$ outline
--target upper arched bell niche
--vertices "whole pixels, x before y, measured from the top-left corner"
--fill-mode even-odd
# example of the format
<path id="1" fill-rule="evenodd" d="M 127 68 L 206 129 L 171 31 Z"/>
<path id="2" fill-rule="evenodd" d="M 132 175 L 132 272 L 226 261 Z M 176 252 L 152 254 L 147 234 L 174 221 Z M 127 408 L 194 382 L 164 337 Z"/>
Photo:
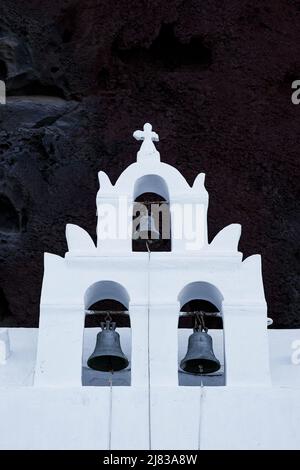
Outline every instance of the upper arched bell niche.
<path id="1" fill-rule="evenodd" d="M 188 303 L 197 299 L 201 300 L 206 303 L 209 308 L 216 307 L 220 313 L 222 309 L 223 296 L 217 287 L 207 282 L 200 281 L 196 281 L 188 284 L 179 292 L 178 298 L 180 305 L 180 309 Z"/>
<path id="2" fill-rule="evenodd" d="M 147 182 L 149 185 L 154 183 L 165 193 L 166 188 L 163 189 L 163 186 L 167 186 L 168 197 L 173 200 L 181 199 L 184 194 L 187 197 L 198 198 L 207 202 L 208 196 L 204 183 L 205 176 L 202 172 L 196 177 L 192 186 L 190 186 L 184 177 L 175 167 L 160 161 L 152 161 L 150 156 L 148 161 L 136 162 L 128 166 L 119 177 L 114 186 L 105 172 L 101 171 L 98 173 L 99 185 L 100 187 L 97 195 L 97 199 L 104 197 L 112 197 L 125 196 L 134 198 L 135 191 Z M 165 185 L 161 184 L 162 179 Z M 144 188 L 142 192 L 146 192 Z"/>
<path id="3" fill-rule="evenodd" d="M 169 201 L 169 192 L 168 187 L 165 181 L 161 176 L 152 174 L 148 174 L 138 178 L 134 185 L 133 198 L 135 200 L 144 193 L 154 193 L 162 197 L 165 201 Z"/>
<path id="4" fill-rule="evenodd" d="M 194 316 L 195 312 L 204 312 L 208 328 L 223 328 L 222 313 L 222 308 L 223 296 L 217 287 L 207 282 L 197 281 L 188 284 L 181 290 L 178 296 L 179 304 L 180 305 L 179 328 L 193 328 L 194 322 Z"/>
<path id="5" fill-rule="evenodd" d="M 104 281 L 99 281 L 91 285 L 86 291 L 84 297 L 84 301 L 85 309 L 89 309 L 93 304 L 102 300 L 111 299 L 123 304 L 128 311 L 130 299 L 129 295 L 126 289 L 120 284 L 116 282 L 107 280 L 102 280 Z"/>
<path id="6" fill-rule="evenodd" d="M 130 192 L 145 183 L 157 185 L 160 190 L 166 192 L 166 188 L 162 186 L 167 186 L 168 197 L 172 199 L 180 198 L 183 194 L 190 195 L 203 193 L 207 194 L 204 184 L 204 176 L 196 181 L 196 185 L 190 186 L 182 174 L 177 169 L 170 165 L 160 161 L 156 162 L 151 162 L 151 158 L 149 158 L 149 162 L 138 163 L 134 163 L 124 170 L 118 179 L 114 187 L 115 190 L 121 194 L 128 194 L 130 197 Z M 164 184 L 160 181 L 163 180 Z"/>
<path id="7" fill-rule="evenodd" d="M 97 194 L 97 212 L 98 216 L 97 229 L 97 247 L 104 252 L 112 251 L 128 253 L 132 251 L 132 240 L 127 236 L 137 234 L 131 223 L 130 214 L 133 203 L 143 194 L 160 196 L 161 200 L 169 204 L 169 210 L 172 215 L 172 226 L 170 232 L 170 240 L 172 240 L 172 252 L 200 251 L 207 243 L 207 218 L 208 196 L 204 183 L 205 174 L 201 173 L 195 178 L 194 182 L 191 186 L 181 173 L 174 167 L 161 161 L 159 153 L 153 144 L 159 140 L 157 134 L 153 132 L 151 124 L 145 123 L 143 131 L 134 131 L 134 137 L 143 142 L 137 154 L 137 161 L 128 166 L 119 177 L 115 184 L 112 184 L 107 174 L 101 171 L 98 175 L 100 188 Z M 170 251 L 170 248 L 150 251 Z M 146 218 L 143 222 L 146 228 Z"/>
<path id="8" fill-rule="evenodd" d="M 85 326 L 90 327 L 99 326 L 100 322 L 105 320 L 105 312 L 113 313 L 113 320 L 117 322 L 118 327 L 130 327 L 130 318 L 128 313 L 129 307 L 129 296 L 125 288 L 117 282 L 111 281 L 99 281 L 89 287 L 85 293 L 84 302 L 87 315 L 85 321 Z M 96 312 L 94 316 L 93 312 Z"/>
<path id="9" fill-rule="evenodd" d="M 142 177 L 137 180 L 134 186 L 133 195 L 132 245 L 132 251 L 162 251 L 164 252 L 171 251 L 171 218 L 168 187 L 164 179 L 157 175 L 150 174 Z"/>

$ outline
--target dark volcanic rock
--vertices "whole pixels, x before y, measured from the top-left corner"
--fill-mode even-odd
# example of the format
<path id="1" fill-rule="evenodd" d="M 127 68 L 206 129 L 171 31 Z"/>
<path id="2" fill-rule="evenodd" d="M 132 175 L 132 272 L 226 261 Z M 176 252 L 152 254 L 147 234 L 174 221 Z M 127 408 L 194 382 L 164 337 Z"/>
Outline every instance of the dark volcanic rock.
<path id="1" fill-rule="evenodd" d="M 159 149 L 163 160 L 177 167 L 191 183 L 200 170 L 207 174 L 206 185 L 210 195 L 209 222 L 210 239 L 227 224 L 239 221 L 243 227 L 240 249 L 246 255 L 262 253 L 264 280 L 269 312 L 277 327 L 300 327 L 300 315 L 298 310 L 299 276 L 299 167 L 298 160 L 300 107 L 291 103 L 291 82 L 300 78 L 300 10 L 298 1 L 250 1 L 232 0 L 227 2 L 190 0 L 150 1 L 133 0 L 109 2 L 87 1 L 7 0 L 1 11 L 0 32 L 0 79 L 6 81 L 9 98 L 7 106 L 0 106 L 0 325 L 37 326 L 44 250 L 62 255 L 66 250 L 64 226 L 69 222 L 81 225 L 94 236 L 96 223 L 95 208 L 98 169 L 106 171 L 114 182 L 129 163 L 135 160 L 138 145 L 131 137 L 131 132 L 149 120 L 160 135 Z"/>

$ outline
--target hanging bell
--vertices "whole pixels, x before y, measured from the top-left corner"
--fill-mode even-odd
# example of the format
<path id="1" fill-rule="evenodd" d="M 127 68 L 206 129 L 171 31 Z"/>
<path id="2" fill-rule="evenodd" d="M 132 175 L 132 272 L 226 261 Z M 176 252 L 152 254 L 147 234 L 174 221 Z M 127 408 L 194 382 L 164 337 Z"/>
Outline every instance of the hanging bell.
<path id="1" fill-rule="evenodd" d="M 220 369 L 221 366 L 219 360 L 215 356 L 213 350 L 212 337 L 205 331 L 201 331 L 197 329 L 194 329 L 194 333 L 189 337 L 188 343 L 188 347 L 186 355 L 182 361 L 181 360 L 180 367 L 186 372 L 196 374 L 206 374 L 210 373 L 215 372 Z"/>
<path id="2" fill-rule="evenodd" d="M 145 215 L 140 218 L 139 227 L 134 233 L 132 238 L 136 240 L 139 239 L 149 240 L 154 239 L 159 239 L 161 238 L 160 234 L 155 225 L 155 221 L 153 216 Z"/>
<path id="3" fill-rule="evenodd" d="M 89 358 L 87 362 L 88 366 L 94 370 L 107 372 L 112 371 L 118 371 L 124 369 L 128 366 L 129 362 L 127 358 L 122 351 L 120 343 L 120 335 L 115 331 L 116 323 L 107 321 L 101 324 L 102 331 L 97 334 L 96 346 L 94 351 Z"/>

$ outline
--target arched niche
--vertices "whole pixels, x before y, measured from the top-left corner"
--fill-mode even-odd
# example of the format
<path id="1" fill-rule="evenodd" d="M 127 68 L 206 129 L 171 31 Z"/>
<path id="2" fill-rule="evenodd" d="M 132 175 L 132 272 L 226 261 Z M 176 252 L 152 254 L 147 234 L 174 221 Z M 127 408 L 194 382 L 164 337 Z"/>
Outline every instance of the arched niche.
<path id="1" fill-rule="evenodd" d="M 202 299 L 209 302 L 217 307 L 218 311 L 222 312 L 221 311 L 222 307 L 223 296 L 217 287 L 207 282 L 198 281 L 187 284 L 181 291 L 178 296 L 178 300 L 180 304 L 180 309 L 186 304 L 191 301 L 195 299 Z"/>
<path id="2" fill-rule="evenodd" d="M 84 297 L 84 301 L 85 309 L 89 309 L 92 305 L 99 301 L 107 299 L 112 299 L 119 302 L 125 306 L 128 311 L 129 306 L 130 298 L 128 293 L 126 289 L 120 284 L 114 281 L 106 280 L 102 280 L 104 281 L 99 281 L 91 285 L 86 291 Z"/>
<path id="3" fill-rule="evenodd" d="M 129 386 L 131 382 L 131 370 L 130 365 L 125 369 L 112 374 L 107 372 L 97 371 L 90 369 L 87 365 L 87 359 L 95 349 L 97 335 L 101 330 L 101 322 L 105 322 L 109 316 L 112 322 L 116 322 L 116 330 L 120 336 L 121 347 L 130 362 L 131 358 L 131 334 L 129 310 L 130 297 L 126 289 L 120 284 L 114 281 L 104 280 L 92 284 L 86 291 L 84 297 L 84 303 L 86 316 L 85 321 L 83 348 L 82 377 L 82 384 L 85 386 L 109 386 L 111 379 L 113 385 Z"/>
<path id="4" fill-rule="evenodd" d="M 136 200 L 141 194 L 150 192 L 151 193 L 155 193 L 160 196 L 166 201 L 169 201 L 169 194 L 168 187 L 164 179 L 158 175 L 148 174 L 150 175 L 145 175 L 137 179 L 134 186 L 133 199 Z"/>
<path id="5" fill-rule="evenodd" d="M 163 178 L 157 175 L 143 175 L 135 182 L 133 194 L 133 219 L 132 224 L 133 228 L 132 235 L 132 251 L 148 251 L 148 246 L 151 251 L 171 251 L 171 217 L 169 199 L 169 193 L 167 185 Z M 151 227 L 155 230 L 152 237 L 150 229 L 146 238 L 136 238 L 136 234 L 145 228 L 145 219 L 142 223 L 142 217 L 146 218 L 146 228 L 147 226 L 147 217 L 151 218 Z"/>
<path id="6" fill-rule="evenodd" d="M 211 283 L 201 281 L 197 281 L 188 284 L 182 289 L 178 295 L 180 310 L 178 326 L 178 375 L 179 385 L 188 386 L 200 386 L 200 381 L 207 386 L 220 386 L 225 385 L 224 350 L 224 337 L 223 332 L 222 309 L 223 296 L 219 289 Z M 195 312 L 204 312 L 205 325 L 208 329 L 208 333 L 212 336 L 214 352 L 221 364 L 221 369 L 214 373 L 199 377 L 199 376 L 187 373 L 181 370 L 180 363 L 187 351 L 188 343 L 188 337 L 192 334 L 195 323 Z"/>

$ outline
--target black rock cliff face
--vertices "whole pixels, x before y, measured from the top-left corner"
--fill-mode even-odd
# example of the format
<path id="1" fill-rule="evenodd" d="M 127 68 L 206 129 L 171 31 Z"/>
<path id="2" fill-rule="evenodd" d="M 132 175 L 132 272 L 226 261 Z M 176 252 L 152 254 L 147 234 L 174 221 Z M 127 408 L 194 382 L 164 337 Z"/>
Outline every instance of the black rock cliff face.
<path id="1" fill-rule="evenodd" d="M 63 255 L 66 250 L 65 223 L 79 224 L 94 236 L 96 227 L 95 198 L 98 187 L 97 170 L 105 170 L 114 182 L 127 165 L 135 160 L 138 145 L 130 136 L 148 120 L 160 136 L 159 150 L 164 161 L 177 167 L 191 184 L 199 171 L 206 172 L 206 186 L 210 195 L 209 218 L 209 240 L 226 225 L 236 222 L 242 223 L 241 250 L 245 257 L 261 252 L 266 298 L 276 327 L 300 327 L 299 298 L 299 189 L 300 107 L 291 103 L 291 82 L 300 78 L 300 6 L 298 1 L 234 0 L 224 2 L 192 0 L 147 1 L 137 0 L 95 1 L 6 0 L 0 11 L 0 79 L 7 83 L 8 103 L 0 108 L 0 326 L 37 326 L 43 269 L 43 253 L 47 251 Z"/>

